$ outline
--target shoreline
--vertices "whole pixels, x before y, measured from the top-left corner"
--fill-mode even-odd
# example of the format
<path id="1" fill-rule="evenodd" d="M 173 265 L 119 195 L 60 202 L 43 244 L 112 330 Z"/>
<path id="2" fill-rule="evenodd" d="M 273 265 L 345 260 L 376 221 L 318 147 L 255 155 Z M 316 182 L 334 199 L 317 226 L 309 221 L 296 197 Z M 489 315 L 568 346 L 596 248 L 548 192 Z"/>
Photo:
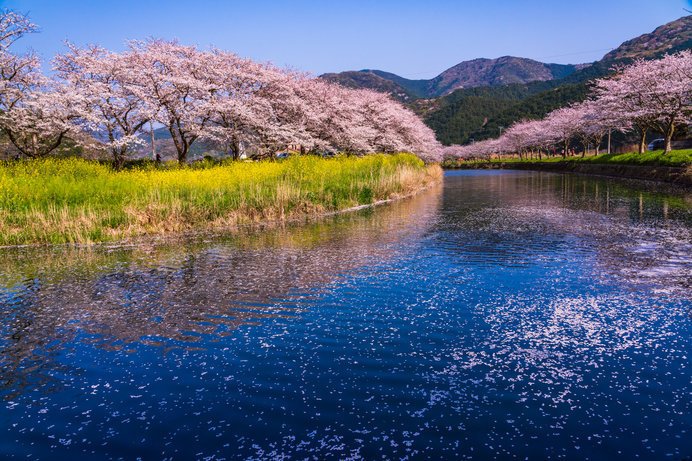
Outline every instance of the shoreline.
<path id="1" fill-rule="evenodd" d="M 599 163 L 586 163 L 574 161 L 564 161 L 560 162 L 503 162 L 471 163 L 457 167 L 445 167 L 444 170 L 503 169 L 543 171 L 574 173 L 625 179 L 635 179 L 662 182 L 687 187 L 692 187 L 692 167 L 653 166 Z"/>

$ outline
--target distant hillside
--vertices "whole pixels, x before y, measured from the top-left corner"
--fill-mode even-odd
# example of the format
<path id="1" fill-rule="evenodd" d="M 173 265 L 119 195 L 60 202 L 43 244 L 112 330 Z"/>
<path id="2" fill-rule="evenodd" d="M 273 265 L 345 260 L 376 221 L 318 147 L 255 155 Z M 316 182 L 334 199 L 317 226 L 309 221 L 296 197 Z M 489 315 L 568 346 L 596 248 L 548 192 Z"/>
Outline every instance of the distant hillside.
<path id="1" fill-rule="evenodd" d="M 381 77 L 394 82 L 406 89 L 418 97 L 426 97 L 427 85 L 430 80 L 420 79 L 422 80 L 412 80 L 401 77 L 395 74 L 379 70 L 366 69 L 361 71 L 375 74 Z"/>
<path id="2" fill-rule="evenodd" d="M 480 88 L 461 89 L 440 98 L 413 101 L 410 105 L 436 133 L 438 140 L 444 144 L 467 143 L 471 141 L 497 137 L 501 130 L 522 119 L 534 119 L 541 118 L 554 109 L 584 100 L 589 92 L 590 80 L 610 74 L 615 63 L 626 64 L 637 58 L 657 58 L 666 53 L 692 48 L 692 15 L 659 27 L 653 32 L 626 42 L 606 55 L 604 59 L 570 73 L 563 78 L 529 83 Z"/>
<path id="3" fill-rule="evenodd" d="M 428 83 L 426 93 L 427 97 L 446 95 L 457 89 L 484 86 L 498 86 L 515 83 L 526 83 L 536 81 L 545 81 L 564 77 L 578 69 L 573 65 L 548 64 L 524 58 L 506 56 L 495 59 L 489 59 L 481 58 L 463 62 L 443 72 Z"/>
<path id="4" fill-rule="evenodd" d="M 156 152 L 160 155 L 163 160 L 177 160 L 177 153 L 168 128 L 161 127 L 154 130 Z M 211 142 L 197 139 L 190 147 L 189 155 L 189 160 L 196 160 L 208 155 L 213 157 L 224 156 L 225 154 L 223 147 Z M 132 158 L 152 158 L 151 136 L 150 133 L 143 133 L 139 135 L 142 140 L 140 145 L 133 150 Z"/>
<path id="5" fill-rule="evenodd" d="M 382 77 L 374 73 L 362 71 L 349 71 L 338 73 L 329 73 L 321 75 L 320 78 L 350 88 L 366 88 L 391 94 L 393 98 L 402 102 L 409 102 L 417 98 L 418 95 L 390 80 Z"/>
<path id="6" fill-rule="evenodd" d="M 512 84 L 494 87 L 478 87 L 458 90 L 444 97 L 429 99 L 420 99 L 408 104 L 435 132 L 439 141 L 445 144 L 461 144 L 499 136 L 501 130 L 506 128 L 516 121 L 526 118 L 541 118 L 552 110 L 585 99 L 589 90 L 589 81 L 607 74 L 610 70 L 612 63 L 597 62 L 592 65 L 570 74 L 565 78 L 546 81 L 537 81 L 524 84 Z"/>
<path id="7" fill-rule="evenodd" d="M 692 48 L 692 14 L 659 27 L 651 33 L 642 35 L 631 40 L 626 41 L 617 48 L 606 54 L 602 59 L 604 61 L 611 61 L 626 58 L 652 58 L 667 52 L 673 52 Z"/>
<path id="8" fill-rule="evenodd" d="M 336 74 L 325 74 L 320 77 L 354 88 L 368 88 L 391 93 L 399 100 L 409 100 L 418 97 L 430 98 L 446 95 L 457 89 L 484 86 L 497 86 L 514 83 L 525 83 L 535 81 L 543 81 L 565 77 L 585 65 L 574 65 L 548 64 L 524 58 L 506 56 L 495 59 L 481 58 L 462 62 L 448 69 L 433 79 L 425 80 L 410 80 L 391 73 L 378 70 L 367 69 L 360 71 L 349 71 Z M 384 82 L 390 82 L 395 85 L 388 85 Z M 405 93 L 406 99 L 402 98 Z"/>

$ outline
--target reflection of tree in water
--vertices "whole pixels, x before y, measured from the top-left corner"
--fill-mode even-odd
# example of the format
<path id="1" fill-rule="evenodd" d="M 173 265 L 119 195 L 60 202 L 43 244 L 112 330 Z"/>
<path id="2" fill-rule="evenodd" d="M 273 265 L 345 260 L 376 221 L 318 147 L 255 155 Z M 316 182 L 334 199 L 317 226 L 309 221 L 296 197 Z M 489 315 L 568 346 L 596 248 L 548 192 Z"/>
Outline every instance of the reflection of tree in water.
<path id="1" fill-rule="evenodd" d="M 241 325 L 260 324 L 270 318 L 294 318 L 320 300 L 320 294 L 345 275 L 382 271 L 383 266 L 396 271 L 396 260 L 429 241 L 455 263 L 475 271 L 480 267 L 521 266 L 558 258 L 595 257 L 599 268 L 597 275 L 608 281 L 653 287 L 663 296 L 690 296 L 691 194 L 651 190 L 642 183 L 624 183 L 582 176 L 524 172 L 505 174 L 482 174 L 446 181 L 442 195 L 437 191 L 374 210 L 334 217 L 306 225 L 236 233 L 219 237 L 199 236 L 177 242 L 114 248 L 103 246 L 90 249 L 57 249 L 23 248 L 1 250 L 0 264 L 0 386 L 13 391 L 59 385 L 61 376 L 80 372 L 66 368 L 61 357 L 74 342 L 88 342 L 106 350 L 129 350 L 142 343 L 156 347 L 164 353 L 173 348 L 194 348 L 233 334 Z"/>
<path id="2" fill-rule="evenodd" d="M 637 181 L 626 182 L 586 176 L 531 172 L 518 172 L 514 174 L 492 174 L 464 177 L 461 181 L 447 182 L 443 196 L 443 217 L 438 228 L 447 230 L 442 237 L 453 254 L 470 265 L 524 266 L 542 258 L 547 261 L 561 251 L 571 258 L 581 258 L 580 251 L 595 255 L 603 274 L 617 281 L 653 286 L 663 295 L 673 293 L 689 297 L 692 267 L 689 256 L 692 252 L 692 194 L 687 190 L 664 185 Z"/>
<path id="3" fill-rule="evenodd" d="M 100 247 L 89 249 L 50 249 L 22 248 L 5 250 L 0 257 L 0 318 L 0 386 L 18 392 L 34 387 L 59 386 L 58 375 L 79 372 L 63 368 L 59 356 L 72 341 L 90 343 L 107 350 L 127 350 L 137 343 L 160 347 L 164 353 L 173 348 L 194 348 L 195 343 L 213 341 L 228 335 L 243 325 L 260 324 L 264 319 L 296 317 L 318 299 L 320 293 L 343 276 L 401 257 L 393 248 L 401 249 L 407 242 L 416 242 L 431 221 L 439 200 L 439 192 L 434 190 L 416 197 L 372 210 L 337 216 L 306 225 L 276 228 L 258 232 L 242 231 L 221 237 L 200 236 L 175 243 L 116 248 Z"/>

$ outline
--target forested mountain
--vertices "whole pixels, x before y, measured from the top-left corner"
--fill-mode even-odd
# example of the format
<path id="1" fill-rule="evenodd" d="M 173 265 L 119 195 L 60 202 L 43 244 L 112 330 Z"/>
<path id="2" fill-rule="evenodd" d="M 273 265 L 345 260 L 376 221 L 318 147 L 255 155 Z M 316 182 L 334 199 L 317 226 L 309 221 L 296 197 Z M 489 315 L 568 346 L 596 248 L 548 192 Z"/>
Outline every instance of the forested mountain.
<path id="1" fill-rule="evenodd" d="M 446 95 L 458 89 L 482 86 L 499 86 L 508 84 L 550 80 L 564 77 L 577 70 L 580 66 L 553 64 L 548 64 L 524 58 L 507 56 L 495 59 L 489 59 L 481 58 L 463 62 L 445 71 L 430 81 L 426 88 L 426 94 L 432 96 L 439 96 Z"/>
<path id="2" fill-rule="evenodd" d="M 661 26 L 656 29 L 651 33 L 642 35 L 631 40 L 625 42 L 614 50 L 606 54 L 602 59 L 604 61 L 611 61 L 624 58 L 651 58 L 667 52 L 679 51 L 684 49 L 688 49 L 692 47 L 692 14 Z"/>
<path id="3" fill-rule="evenodd" d="M 458 89 L 482 86 L 498 86 L 507 84 L 549 80 L 564 77 L 586 65 L 577 65 L 548 64 L 524 58 L 507 56 L 494 59 L 481 58 L 462 62 L 446 70 L 436 77 L 428 80 L 410 80 L 391 73 L 378 70 L 367 69 L 359 71 L 349 71 L 336 74 L 323 74 L 322 78 L 355 88 L 367 88 L 390 92 L 399 100 L 407 100 L 401 97 L 405 94 L 408 99 L 419 97 L 431 98 L 446 95 Z"/>
<path id="4" fill-rule="evenodd" d="M 526 118 L 541 118 L 554 109 L 585 99 L 589 91 L 588 81 L 607 74 L 612 64 L 600 62 L 573 73 L 562 79 L 524 84 L 513 84 L 496 87 L 481 87 L 458 90 L 449 95 L 440 98 L 414 101 L 410 106 L 416 112 L 423 117 L 425 121 L 436 133 L 438 140 L 444 144 L 461 144 L 499 136 L 501 130 L 508 127 L 516 121 Z"/>
<path id="5" fill-rule="evenodd" d="M 604 56 L 601 60 L 588 65 L 568 65 L 546 64 L 522 58 L 505 57 L 493 60 L 479 59 L 460 63 L 431 80 L 409 80 L 391 73 L 373 70 L 328 75 L 338 76 L 349 73 L 352 87 L 366 87 L 393 93 L 398 99 L 408 103 L 436 133 L 438 140 L 445 144 L 457 143 L 461 144 L 498 136 L 502 130 L 519 120 L 526 118 L 540 118 L 555 109 L 583 100 L 589 92 L 589 81 L 608 74 L 617 63 L 626 64 L 637 58 L 655 58 L 667 53 L 692 48 L 692 16 L 687 16 L 657 28 L 652 32 L 627 41 Z M 379 88 L 365 84 L 359 86 L 355 83 L 363 74 L 377 77 Z M 392 89 L 386 89 L 382 79 L 393 83 Z M 406 94 L 406 98 L 400 98 L 399 94 Z"/>
<path id="6" fill-rule="evenodd" d="M 382 77 L 373 72 L 359 71 L 348 71 L 339 73 L 328 73 L 320 76 L 322 79 L 336 83 L 349 88 L 367 88 L 382 92 L 390 93 L 394 99 L 403 102 L 410 102 L 420 97 L 419 94 L 413 92 L 388 79 Z"/>
<path id="7" fill-rule="evenodd" d="M 604 76 L 611 72 L 614 65 L 631 63 L 636 58 L 657 58 L 666 53 L 692 48 L 692 16 L 687 16 L 660 27 L 653 32 L 628 41 L 605 55 L 603 59 L 569 74 L 563 78 L 520 85 L 465 89 L 458 90 L 449 95 L 432 100 L 420 100 L 412 102 L 411 107 L 422 116 L 428 125 L 435 131 L 439 141 L 445 144 L 461 144 L 499 136 L 501 130 L 522 119 L 538 119 L 555 109 L 584 100 L 589 92 L 589 83 L 592 79 Z"/>

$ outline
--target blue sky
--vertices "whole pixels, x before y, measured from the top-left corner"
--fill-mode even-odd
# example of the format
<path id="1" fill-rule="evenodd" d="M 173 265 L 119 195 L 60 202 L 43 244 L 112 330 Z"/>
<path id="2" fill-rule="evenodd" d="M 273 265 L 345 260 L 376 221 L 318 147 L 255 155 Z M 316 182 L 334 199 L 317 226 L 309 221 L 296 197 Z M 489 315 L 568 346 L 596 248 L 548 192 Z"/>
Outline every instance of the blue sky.
<path id="1" fill-rule="evenodd" d="M 97 43 L 114 50 L 122 49 L 124 40 L 149 37 L 176 38 L 187 44 L 212 45 L 252 58 L 315 73 L 374 68 L 390 71 L 409 78 L 430 78 L 461 61 L 481 57 L 493 58 L 506 55 L 526 57 L 546 62 L 577 63 L 595 61 L 620 43 L 687 14 L 682 8 L 692 10 L 692 2 L 688 0 L 568 1 L 516 1 L 506 0 L 460 1 L 437 0 L 417 1 L 319 1 L 297 0 L 284 2 L 263 0 L 229 1 L 102 1 L 96 0 L 0 1 L 2 7 L 29 13 L 33 21 L 41 27 L 41 32 L 21 40 L 17 48 L 31 47 L 47 60 L 62 49 L 65 38 L 77 44 Z"/>

